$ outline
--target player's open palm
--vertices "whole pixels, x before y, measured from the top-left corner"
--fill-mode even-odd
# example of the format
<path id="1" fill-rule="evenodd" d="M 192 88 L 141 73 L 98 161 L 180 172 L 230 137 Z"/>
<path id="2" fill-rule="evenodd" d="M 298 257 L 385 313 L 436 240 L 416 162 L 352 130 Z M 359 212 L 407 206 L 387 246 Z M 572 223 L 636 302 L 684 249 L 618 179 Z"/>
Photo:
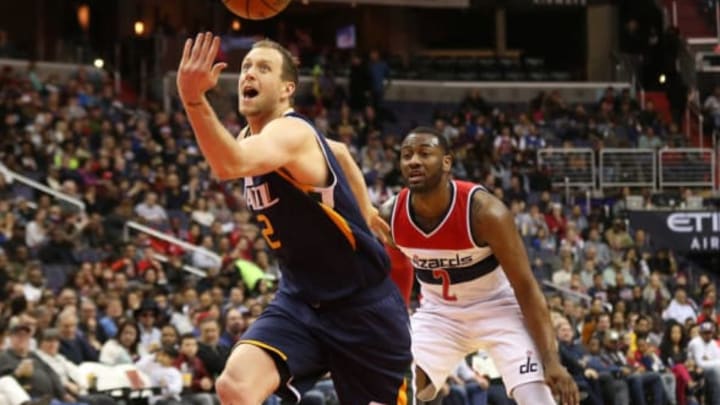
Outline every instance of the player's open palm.
<path id="1" fill-rule="evenodd" d="M 210 89 L 216 85 L 221 71 L 228 65 L 224 62 L 214 63 L 216 57 L 220 46 L 220 37 L 209 32 L 198 34 L 195 39 L 188 39 L 185 44 L 177 75 L 177 86 L 180 97 L 184 103 L 191 103 L 199 101 L 202 96 Z"/>
<path id="2" fill-rule="evenodd" d="M 580 401 L 580 395 L 575 381 L 565 368 L 560 363 L 545 365 L 545 379 L 555 396 L 559 397 L 558 404 L 561 405 L 579 405 Z"/>

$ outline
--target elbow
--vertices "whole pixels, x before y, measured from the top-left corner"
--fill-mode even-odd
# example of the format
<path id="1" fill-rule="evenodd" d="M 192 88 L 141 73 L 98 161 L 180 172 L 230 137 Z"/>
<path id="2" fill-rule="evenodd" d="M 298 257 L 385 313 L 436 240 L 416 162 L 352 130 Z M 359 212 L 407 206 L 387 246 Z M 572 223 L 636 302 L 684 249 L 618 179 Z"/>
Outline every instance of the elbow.
<path id="1" fill-rule="evenodd" d="M 213 170 L 213 173 L 218 180 L 223 182 L 232 180 L 236 178 L 238 177 L 236 177 L 231 175 L 228 171 L 222 170 L 223 171 L 217 170 Z"/>
<path id="2" fill-rule="evenodd" d="M 246 176 L 246 173 L 243 172 L 240 167 L 226 164 L 222 165 L 211 167 L 213 175 L 220 181 L 230 181 L 238 179 Z"/>

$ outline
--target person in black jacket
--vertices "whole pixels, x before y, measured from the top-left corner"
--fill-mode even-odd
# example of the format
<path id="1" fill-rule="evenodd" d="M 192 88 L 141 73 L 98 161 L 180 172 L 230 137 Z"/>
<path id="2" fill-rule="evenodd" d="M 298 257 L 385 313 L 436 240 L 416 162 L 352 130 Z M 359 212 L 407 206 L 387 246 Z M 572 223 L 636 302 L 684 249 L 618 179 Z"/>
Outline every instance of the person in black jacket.
<path id="1" fill-rule="evenodd" d="M 586 398 L 582 401 L 582 405 L 602 405 L 603 402 L 599 380 L 599 375 L 596 370 L 587 367 L 586 350 L 579 344 L 574 343 L 573 339 L 574 337 L 573 329 L 568 321 L 563 321 L 557 327 L 558 346 L 561 362 L 572 376 L 581 392 L 587 394 Z"/>
<path id="2" fill-rule="evenodd" d="M 77 315 L 72 312 L 64 311 L 58 316 L 57 323 L 57 327 L 60 332 L 60 353 L 73 363 L 78 365 L 84 362 L 97 362 L 99 358 L 99 351 L 94 347 L 90 343 L 83 333 L 78 329 L 79 321 Z"/>
<path id="3" fill-rule="evenodd" d="M 25 324 L 17 322 L 9 327 L 10 346 L 7 350 L 0 352 L 0 376 L 13 376 L 32 398 L 50 397 L 62 401 L 68 400 L 67 394 L 57 374 L 42 360 L 30 351 L 30 342 L 32 335 L 32 328 Z"/>
<path id="4" fill-rule="evenodd" d="M 198 351 L 197 355 L 205 365 L 209 374 L 215 379 L 220 375 L 224 368 L 231 349 L 219 343 L 220 329 L 218 322 L 213 318 L 207 318 L 200 322 L 200 338 Z"/>
<path id="5" fill-rule="evenodd" d="M 370 91 L 370 76 L 367 64 L 365 62 L 360 55 L 353 55 L 351 62 L 351 66 L 349 76 L 349 106 L 354 111 L 361 111 L 369 102 L 368 98 Z"/>

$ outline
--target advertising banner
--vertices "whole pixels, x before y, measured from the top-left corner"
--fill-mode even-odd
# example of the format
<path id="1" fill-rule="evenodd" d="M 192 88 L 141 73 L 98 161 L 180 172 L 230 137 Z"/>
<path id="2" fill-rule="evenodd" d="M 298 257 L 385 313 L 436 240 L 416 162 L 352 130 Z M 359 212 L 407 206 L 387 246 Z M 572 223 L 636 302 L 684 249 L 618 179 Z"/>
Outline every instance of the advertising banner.
<path id="1" fill-rule="evenodd" d="M 678 252 L 705 253 L 720 252 L 720 211 L 670 211 L 648 210 L 627 211 L 628 218 L 632 228 L 645 230 L 654 246 L 660 248 L 669 248 Z"/>

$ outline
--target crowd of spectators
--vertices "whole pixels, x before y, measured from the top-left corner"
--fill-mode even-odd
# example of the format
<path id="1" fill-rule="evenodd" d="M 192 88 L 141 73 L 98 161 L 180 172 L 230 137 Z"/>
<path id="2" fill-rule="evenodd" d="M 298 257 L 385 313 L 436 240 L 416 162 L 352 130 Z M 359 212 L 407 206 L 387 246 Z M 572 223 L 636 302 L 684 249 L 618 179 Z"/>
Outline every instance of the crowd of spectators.
<path id="1" fill-rule="evenodd" d="M 135 365 L 157 388 L 148 401 L 163 404 L 186 403 L 208 405 L 214 402 L 213 385 L 234 343 L 272 298 L 278 279 L 277 264 L 245 206 L 240 183 L 217 183 L 203 159 L 182 110 L 167 113 L 154 106 L 125 106 L 107 79 L 79 68 L 69 79 L 4 68 L 0 72 L 0 160 L 4 166 L 84 203 L 84 210 L 67 200 L 55 199 L 0 174 L 0 297 L 0 380 L 0 403 L 16 405 L 28 400 L 100 404 L 112 399 L 96 391 L 104 385 L 77 371 L 90 362 L 112 367 Z M 560 197 L 537 167 L 534 150 L 550 144 L 587 144 L 593 147 L 678 144 L 684 141 L 674 124 L 665 127 L 650 102 L 642 109 L 629 93 L 608 89 L 596 106 L 567 105 L 557 92 L 542 94 L 524 106 L 494 106 L 476 92 L 458 104 L 456 111 L 440 111 L 429 119 L 453 143 L 455 177 L 479 181 L 511 207 L 538 279 L 556 286 L 547 292 L 563 358 L 592 404 L 717 404 L 720 399 L 720 352 L 713 340 L 717 335 L 715 279 L 668 249 L 656 249 L 642 229 L 629 229 L 621 217 L 622 200 L 610 209 L 584 207 Z M 401 183 L 397 163 L 400 134 L 388 131 L 388 109 L 377 89 L 360 87 L 360 102 L 351 109 L 338 91 L 325 100 L 299 105 L 327 135 L 347 143 L 367 178 L 373 203 L 380 204 L 394 194 Z M 438 401 L 450 404 L 508 403 L 497 371 L 486 353 L 480 352 L 458 367 Z M 216 253 L 192 251 L 126 227 L 131 220 Z M 221 114 L 222 123 L 234 134 L 244 125 L 232 107 Z M 323 384 L 305 401 L 332 402 L 332 389 Z"/>

